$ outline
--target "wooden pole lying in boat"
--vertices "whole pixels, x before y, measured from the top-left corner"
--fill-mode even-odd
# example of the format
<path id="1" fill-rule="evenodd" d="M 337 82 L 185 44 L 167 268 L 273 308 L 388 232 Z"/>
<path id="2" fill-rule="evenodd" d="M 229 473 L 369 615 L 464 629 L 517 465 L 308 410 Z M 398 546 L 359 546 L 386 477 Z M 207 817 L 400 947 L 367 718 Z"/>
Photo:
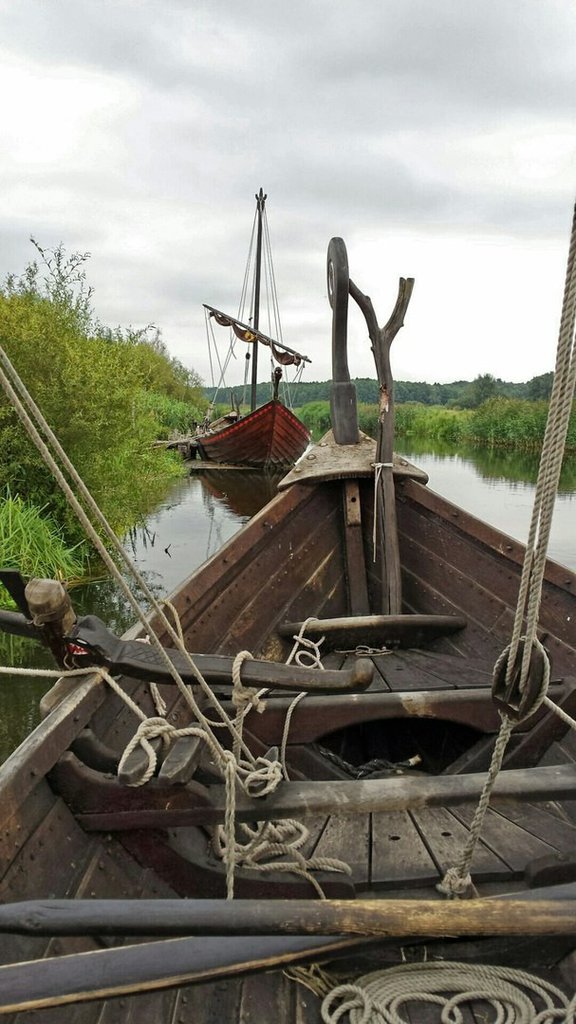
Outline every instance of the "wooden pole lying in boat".
<path id="1" fill-rule="evenodd" d="M 450 901 L 388 900 L 376 901 L 242 901 L 184 900 L 86 901 L 97 933 L 110 932 L 110 915 L 102 917 L 101 906 L 113 904 L 117 922 L 126 931 L 129 922 L 156 931 L 171 924 L 174 930 L 179 915 L 189 935 L 201 917 L 205 929 L 226 931 L 227 935 L 169 939 L 37 960 L 0 967 L 0 1014 L 172 987 L 279 967 L 305 960 L 329 959 L 378 935 L 382 938 L 541 935 L 573 935 L 576 930 L 576 900 L 491 900 Z M 11 914 L 20 915 L 20 926 L 26 918 L 36 934 L 43 934 L 46 926 L 52 934 L 64 901 L 48 901 L 30 913 L 30 903 L 2 907 L 4 925 Z M 64 907 L 64 934 L 70 934 L 75 900 Z M 249 940 L 236 934 L 257 931 Z M 297 935 L 278 935 L 279 930 L 301 933 Z M 328 938 L 327 932 L 350 937 Z"/>
<path id="2" fill-rule="evenodd" d="M 565 899 L 521 899 L 425 900 L 403 899 L 359 900 L 216 900 L 212 899 L 64 900 L 27 901 L 0 906 L 0 932 L 21 933 L 35 935 L 122 935 L 126 936 L 239 935 L 341 935 L 392 938 L 576 934 L 576 897 Z"/>
<path id="3" fill-rule="evenodd" d="M 332 959 L 340 952 L 365 943 L 365 939 L 334 939 L 309 937 L 261 936 L 250 939 L 234 937 L 172 939 L 28 961 L 0 968 L 0 1015 L 17 1012 L 93 1001 L 124 995 L 136 994 L 243 975 L 318 959 Z"/>

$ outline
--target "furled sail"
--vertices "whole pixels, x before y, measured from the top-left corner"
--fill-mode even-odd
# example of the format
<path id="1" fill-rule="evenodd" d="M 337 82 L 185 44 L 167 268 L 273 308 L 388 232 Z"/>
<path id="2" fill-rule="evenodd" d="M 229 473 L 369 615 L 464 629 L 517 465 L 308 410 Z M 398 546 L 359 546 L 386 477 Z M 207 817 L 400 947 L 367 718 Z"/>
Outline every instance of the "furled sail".
<path id="1" fill-rule="evenodd" d="M 274 359 L 280 364 L 285 366 L 290 365 L 298 366 L 303 362 L 310 362 L 308 358 L 243 323 L 236 318 L 229 316 L 214 308 L 204 304 L 210 315 L 220 326 L 232 328 L 235 334 L 240 340 L 250 343 L 258 342 L 270 348 Z"/>

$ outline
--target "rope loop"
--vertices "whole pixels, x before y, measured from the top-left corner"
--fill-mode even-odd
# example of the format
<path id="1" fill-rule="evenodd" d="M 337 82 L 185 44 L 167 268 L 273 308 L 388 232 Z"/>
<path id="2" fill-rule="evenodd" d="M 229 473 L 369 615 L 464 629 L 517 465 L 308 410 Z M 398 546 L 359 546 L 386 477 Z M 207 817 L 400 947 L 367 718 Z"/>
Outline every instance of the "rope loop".
<path id="1" fill-rule="evenodd" d="M 148 759 L 147 767 L 138 780 L 128 784 L 134 787 L 138 787 L 145 784 L 154 775 L 157 764 L 157 754 L 150 742 L 151 739 L 161 737 L 165 745 L 169 743 L 172 736 L 176 731 L 174 727 L 162 717 L 155 717 L 146 719 L 140 723 L 134 735 L 125 748 L 118 767 L 118 774 L 120 774 L 133 751 L 140 746 L 146 754 Z"/>
<path id="2" fill-rule="evenodd" d="M 537 636 L 533 636 L 530 640 L 524 635 L 519 637 L 515 644 L 513 639 L 499 656 L 493 668 L 492 696 L 495 703 L 517 722 L 523 721 L 533 715 L 541 706 L 546 696 L 550 682 L 551 668 L 548 653 Z"/>
<path id="3" fill-rule="evenodd" d="M 241 651 L 235 657 L 233 662 L 232 671 L 233 688 L 232 693 L 232 705 L 241 713 L 250 708 L 254 708 L 259 714 L 264 711 L 266 706 L 265 702 L 260 699 L 263 691 L 259 691 L 255 688 L 244 686 L 241 680 L 241 668 L 245 661 L 254 659 L 252 655 L 249 651 Z"/>
<path id="4" fill-rule="evenodd" d="M 307 618 L 302 624 L 298 634 L 293 636 L 294 645 L 286 661 L 287 666 L 294 663 L 300 667 L 316 668 L 324 670 L 321 660 L 320 646 L 325 641 L 325 635 L 316 641 L 304 636 L 305 632 L 310 623 L 316 621 L 316 617 L 312 616 Z"/>
<path id="5" fill-rule="evenodd" d="M 283 777 L 282 766 L 278 760 L 271 761 L 263 757 L 257 757 L 254 765 L 246 772 L 242 782 L 242 786 L 248 796 L 253 797 L 263 797 L 275 791 Z"/>

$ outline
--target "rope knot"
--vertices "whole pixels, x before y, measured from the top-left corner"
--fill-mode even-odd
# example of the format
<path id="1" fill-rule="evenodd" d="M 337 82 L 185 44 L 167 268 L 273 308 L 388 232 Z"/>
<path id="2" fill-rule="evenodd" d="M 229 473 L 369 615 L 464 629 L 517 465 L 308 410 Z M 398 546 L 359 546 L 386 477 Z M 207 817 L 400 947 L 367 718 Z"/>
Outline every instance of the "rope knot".
<path id="1" fill-rule="evenodd" d="M 320 647 L 326 638 L 323 636 L 316 641 L 305 636 L 305 631 L 309 624 L 315 621 L 315 617 L 309 617 L 303 622 L 298 634 L 293 636 L 294 645 L 286 662 L 287 665 L 294 663 L 301 667 L 317 668 L 323 670 L 324 666 L 322 665 Z"/>
<path id="2" fill-rule="evenodd" d="M 461 874 L 459 868 L 454 866 L 447 870 L 441 882 L 436 885 L 436 889 L 445 895 L 450 899 L 469 899 L 478 896 L 477 891 L 472 881 L 470 873 Z"/>
<path id="3" fill-rule="evenodd" d="M 274 792 L 283 778 L 282 766 L 278 760 L 271 761 L 264 757 L 258 757 L 251 768 L 247 770 L 242 783 L 244 789 L 248 796 L 253 797 L 262 797 Z"/>
<path id="4" fill-rule="evenodd" d="M 266 704 L 261 698 L 260 693 L 256 688 L 248 687 L 244 686 L 241 679 L 241 670 L 243 663 L 247 660 L 253 660 L 252 654 L 247 651 L 240 651 L 233 660 L 232 673 L 233 686 L 232 697 L 232 703 L 240 715 L 246 710 L 252 707 L 260 714 L 265 710 Z"/>
<path id="5" fill-rule="evenodd" d="M 129 784 L 135 788 L 145 784 L 154 775 L 157 764 L 157 755 L 149 740 L 161 737 L 164 744 L 168 744 L 176 729 L 165 719 L 160 717 L 148 718 L 141 722 L 132 738 L 126 747 L 118 767 L 118 773 L 120 774 L 126 762 L 136 747 L 140 746 L 147 755 L 148 761 L 146 768 L 140 778 Z"/>

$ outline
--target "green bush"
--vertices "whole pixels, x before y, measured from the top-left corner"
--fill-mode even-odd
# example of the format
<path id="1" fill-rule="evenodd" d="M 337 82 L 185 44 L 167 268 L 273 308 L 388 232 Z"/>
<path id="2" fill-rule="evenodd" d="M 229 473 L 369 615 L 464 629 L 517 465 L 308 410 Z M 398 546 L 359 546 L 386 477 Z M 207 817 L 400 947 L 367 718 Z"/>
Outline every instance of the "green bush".
<path id="1" fill-rule="evenodd" d="M 330 417 L 330 406 L 329 402 L 323 401 L 313 401 L 299 408 L 298 415 L 301 420 L 308 429 L 315 439 L 317 439 L 330 429 L 331 424 Z"/>
<path id="2" fill-rule="evenodd" d="M 169 357 L 157 332 L 111 331 L 102 327 L 94 316 L 82 269 L 83 255 L 67 257 L 61 247 L 48 254 L 39 248 L 47 274 L 42 280 L 37 263 L 31 264 L 21 278 L 8 277 L 0 291 L 0 342 L 70 458 L 116 532 L 122 533 L 163 496 L 168 482 L 182 471 L 178 455 L 153 449 L 153 440 L 170 429 L 171 421 L 192 422 L 205 405 L 196 375 Z M 34 506 L 47 508 L 65 530 L 65 537 L 72 543 L 80 537 L 80 529 L 64 498 L 3 394 L 0 398 L 0 487 L 9 486 L 13 495 L 21 494 Z"/>

